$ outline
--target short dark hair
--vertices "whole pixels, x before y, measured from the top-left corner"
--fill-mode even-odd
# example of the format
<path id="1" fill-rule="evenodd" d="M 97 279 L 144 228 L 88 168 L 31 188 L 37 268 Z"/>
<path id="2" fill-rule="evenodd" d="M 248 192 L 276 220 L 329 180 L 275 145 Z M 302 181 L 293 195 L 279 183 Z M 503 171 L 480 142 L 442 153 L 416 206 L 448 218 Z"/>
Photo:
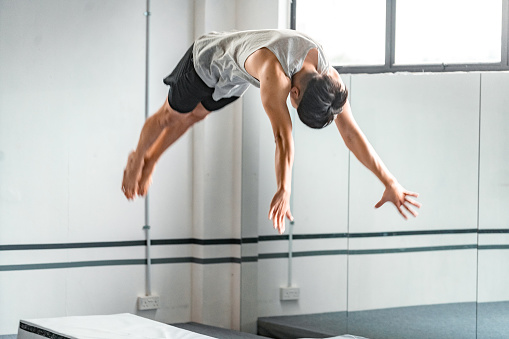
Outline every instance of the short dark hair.
<path id="1" fill-rule="evenodd" d="M 327 126 L 333 122 L 335 116 L 341 112 L 343 107 L 347 100 L 348 92 L 346 88 L 341 87 L 340 83 L 336 81 L 327 75 L 317 74 L 312 74 L 309 79 L 307 85 L 297 109 L 298 114 L 301 121 L 308 126 L 315 129 L 320 129 Z"/>

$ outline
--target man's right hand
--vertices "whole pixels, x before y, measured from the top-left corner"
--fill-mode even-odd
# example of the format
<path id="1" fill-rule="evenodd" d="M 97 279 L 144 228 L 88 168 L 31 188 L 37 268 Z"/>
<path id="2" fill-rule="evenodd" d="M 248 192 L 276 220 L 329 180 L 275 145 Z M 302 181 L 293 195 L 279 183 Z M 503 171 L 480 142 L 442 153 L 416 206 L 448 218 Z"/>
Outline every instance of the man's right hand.
<path id="1" fill-rule="evenodd" d="M 290 210 L 290 203 L 289 205 L 290 197 L 290 192 L 287 191 L 281 188 L 276 193 L 273 198 L 270 206 L 269 215 L 269 219 L 273 221 L 273 225 L 276 230 L 281 234 L 283 234 L 285 230 L 285 215 L 290 221 L 294 220 Z"/>

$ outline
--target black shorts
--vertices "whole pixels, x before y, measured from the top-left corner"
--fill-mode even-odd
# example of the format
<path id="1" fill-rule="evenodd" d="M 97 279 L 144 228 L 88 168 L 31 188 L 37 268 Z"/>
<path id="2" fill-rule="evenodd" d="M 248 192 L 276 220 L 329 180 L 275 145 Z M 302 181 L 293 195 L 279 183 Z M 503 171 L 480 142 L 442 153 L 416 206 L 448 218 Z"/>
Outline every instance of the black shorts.
<path id="1" fill-rule="evenodd" d="M 201 102 L 204 107 L 209 111 L 213 111 L 218 110 L 238 99 L 240 97 L 223 98 L 216 102 L 212 97 L 214 89 L 207 86 L 195 71 L 193 60 L 193 44 L 185 54 L 171 74 L 162 81 L 169 86 L 168 102 L 172 109 L 180 113 L 187 113 L 191 111 Z"/>

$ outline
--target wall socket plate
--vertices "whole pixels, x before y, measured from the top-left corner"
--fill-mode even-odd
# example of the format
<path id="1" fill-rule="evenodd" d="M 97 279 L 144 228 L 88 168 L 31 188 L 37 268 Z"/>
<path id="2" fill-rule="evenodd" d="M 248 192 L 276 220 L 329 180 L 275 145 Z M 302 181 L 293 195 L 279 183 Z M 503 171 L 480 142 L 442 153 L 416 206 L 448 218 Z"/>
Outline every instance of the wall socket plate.
<path id="1" fill-rule="evenodd" d="M 300 296 L 300 288 L 298 287 L 293 286 L 291 287 L 281 287 L 280 290 L 280 299 L 281 301 L 294 300 L 298 300 Z"/>
<path id="2" fill-rule="evenodd" d="M 148 296 L 138 297 L 138 310 L 147 310 L 158 309 L 160 306 L 160 297 L 158 296 L 150 295 L 152 296 Z"/>

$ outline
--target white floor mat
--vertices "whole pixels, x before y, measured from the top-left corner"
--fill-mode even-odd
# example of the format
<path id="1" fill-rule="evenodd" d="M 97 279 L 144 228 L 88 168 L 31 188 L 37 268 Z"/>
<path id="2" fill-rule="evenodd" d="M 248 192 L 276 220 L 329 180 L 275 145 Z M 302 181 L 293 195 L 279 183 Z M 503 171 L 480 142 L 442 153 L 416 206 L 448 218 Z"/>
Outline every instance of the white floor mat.
<path id="1" fill-rule="evenodd" d="M 187 339 L 203 339 L 211 337 L 195 333 L 141 317 L 130 314 L 119 314 L 115 315 L 66 317 L 31 320 L 21 320 L 18 332 L 18 339 L 40 339 L 44 338 L 61 339 L 121 339 L 125 338 L 134 339 L 158 339 L 162 338 Z"/>

